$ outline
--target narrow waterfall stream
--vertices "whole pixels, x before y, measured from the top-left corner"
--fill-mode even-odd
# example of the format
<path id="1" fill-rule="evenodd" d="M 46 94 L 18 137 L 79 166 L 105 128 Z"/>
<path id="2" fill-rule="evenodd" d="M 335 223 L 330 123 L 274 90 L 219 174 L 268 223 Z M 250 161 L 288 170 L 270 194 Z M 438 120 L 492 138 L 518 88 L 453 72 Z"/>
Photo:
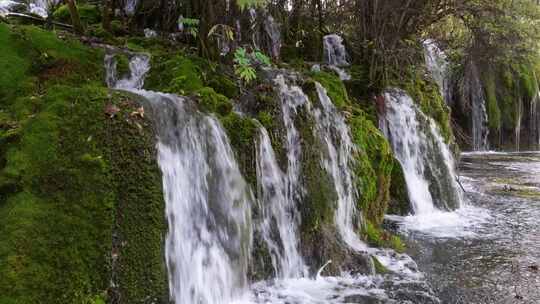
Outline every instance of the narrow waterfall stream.
<path id="1" fill-rule="evenodd" d="M 259 192 L 258 196 L 262 205 L 263 215 L 262 231 L 264 239 L 269 247 L 272 254 L 272 261 L 277 272 L 280 278 L 292 278 L 305 276 L 307 272 L 304 262 L 298 250 L 299 245 L 298 241 L 297 212 L 295 204 L 294 190 L 297 188 L 298 172 L 288 172 L 288 174 L 283 173 L 279 167 L 268 133 L 265 128 L 261 128 L 260 133 L 259 146 L 257 152 L 257 176 Z M 289 171 L 294 171 L 296 168 L 295 163 L 298 161 L 295 153 L 289 153 Z M 277 229 L 281 243 L 277 243 L 272 237 L 273 228 Z M 293 130 L 288 130 L 288 137 L 292 137 L 289 133 Z"/>
<path id="2" fill-rule="evenodd" d="M 358 195 L 355 188 L 352 174 L 353 154 L 356 148 L 351 139 L 349 129 L 343 117 L 338 112 L 321 84 L 316 83 L 316 87 L 321 107 L 312 109 L 312 113 L 315 118 L 316 124 L 316 131 L 326 145 L 327 151 L 326 157 L 322 160 L 325 168 L 331 175 L 337 192 L 338 198 L 335 223 L 337 224 L 340 235 L 347 244 L 356 250 L 361 251 L 365 251 L 367 247 L 358 237 L 358 233 L 359 227 L 354 226 L 353 222 L 359 223 L 362 222 L 354 218 L 362 218 L 356 209 L 356 202 Z"/>

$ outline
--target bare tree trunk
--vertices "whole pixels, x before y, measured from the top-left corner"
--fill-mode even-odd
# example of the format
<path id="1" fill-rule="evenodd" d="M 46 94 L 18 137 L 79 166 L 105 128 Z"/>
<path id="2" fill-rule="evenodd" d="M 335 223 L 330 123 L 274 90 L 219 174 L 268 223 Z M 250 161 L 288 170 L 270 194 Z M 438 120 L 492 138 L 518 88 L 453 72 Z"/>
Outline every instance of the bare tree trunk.
<path id="1" fill-rule="evenodd" d="M 66 5 L 67 5 L 70 12 L 71 17 L 74 30 L 77 34 L 84 34 L 84 29 L 82 25 L 79 13 L 76 5 L 75 0 L 65 0 Z"/>

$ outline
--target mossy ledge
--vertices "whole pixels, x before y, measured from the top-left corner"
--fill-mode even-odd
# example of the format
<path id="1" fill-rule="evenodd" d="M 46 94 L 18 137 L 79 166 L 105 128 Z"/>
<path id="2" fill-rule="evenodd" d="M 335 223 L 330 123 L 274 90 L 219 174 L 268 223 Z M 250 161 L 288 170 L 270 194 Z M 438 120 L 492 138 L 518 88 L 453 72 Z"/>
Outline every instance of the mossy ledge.
<path id="1" fill-rule="evenodd" d="M 0 139 L 10 144 L 0 149 L 0 188 L 5 189 L 0 198 L 0 273 L 4 274 L 0 283 L 0 303 L 7 303 L 139 303 L 167 303 L 167 286 L 162 242 L 165 230 L 164 207 L 160 173 L 155 160 L 154 134 L 147 117 L 132 114 L 140 107 L 130 96 L 109 91 L 103 84 L 103 51 L 88 48 L 75 41 L 57 39 L 54 33 L 27 26 L 15 27 L 0 24 L 0 51 L 5 55 L 1 57 L 0 83 L 3 88 L 0 97 Z"/>

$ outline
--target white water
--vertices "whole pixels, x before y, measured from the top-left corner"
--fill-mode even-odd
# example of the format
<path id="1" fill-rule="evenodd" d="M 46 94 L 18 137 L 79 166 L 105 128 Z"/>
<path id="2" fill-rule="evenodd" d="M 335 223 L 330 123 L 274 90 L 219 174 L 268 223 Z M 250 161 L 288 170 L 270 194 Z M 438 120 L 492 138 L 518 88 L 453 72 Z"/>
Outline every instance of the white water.
<path id="1" fill-rule="evenodd" d="M 435 41 L 430 39 L 428 39 L 423 42 L 424 46 L 426 65 L 433 78 L 439 87 L 441 94 L 444 98 L 447 104 L 449 103 L 449 91 L 450 89 L 448 65 L 449 65 L 447 57 L 445 53 L 440 49 Z"/>
<path id="2" fill-rule="evenodd" d="M 449 184 L 441 191 L 452 191 L 457 197 L 459 207 L 462 201 L 462 192 L 457 184 L 455 169 L 455 162 L 449 148 L 445 143 L 434 121 L 422 113 L 406 93 L 399 90 L 391 90 L 385 93 L 386 109 L 385 115 L 381 122 L 381 127 L 392 145 L 395 154 L 403 169 L 414 214 L 431 214 L 440 210 L 435 206 L 430 187 L 430 181 L 426 179 L 427 170 L 436 171 L 436 166 L 440 166 L 447 171 L 448 176 L 444 173 L 437 173 L 436 178 L 448 178 Z M 444 164 L 433 164 L 429 162 L 442 158 Z M 439 158 L 434 158 L 430 153 L 440 153 Z M 432 183 L 439 182 L 435 179 Z"/>
<path id="3" fill-rule="evenodd" d="M 390 140 L 395 154 L 402 166 L 406 181 L 409 195 L 412 204 L 413 214 L 405 217 L 395 216 L 387 216 L 388 219 L 399 222 L 404 231 L 418 231 L 429 234 L 434 237 L 446 238 L 451 237 L 475 237 L 474 228 L 490 219 L 490 215 L 484 210 L 470 206 L 464 203 L 463 193 L 456 181 L 455 162 L 449 149 L 442 138 L 434 121 L 422 114 L 411 98 L 402 91 L 392 90 L 385 94 L 387 110 L 385 117 L 381 122 L 381 126 Z M 445 191 L 455 191 L 460 204 L 458 209 L 451 212 L 437 208 L 434 204 L 429 182 L 425 176 L 425 172 L 431 165 L 427 163 L 431 158 L 423 157 L 428 153 L 433 153 L 434 150 L 440 152 L 447 171 L 451 176 L 451 184 Z M 433 138 L 437 149 L 429 149 L 431 144 L 429 138 Z M 425 124 L 419 121 L 427 121 L 427 129 Z M 423 132 L 429 132 L 428 136 Z"/>
<path id="4" fill-rule="evenodd" d="M 367 247 L 358 237 L 359 229 L 361 222 L 361 214 L 357 211 L 355 206 L 358 196 L 351 167 L 354 163 L 353 155 L 356 151 L 356 147 L 352 142 L 349 130 L 344 118 L 335 107 L 329 97 L 325 88 L 317 82 L 316 87 L 321 107 L 312 109 L 316 124 L 315 131 L 325 145 L 328 153 L 322 159 L 323 166 L 332 177 L 338 198 L 335 220 L 339 232 L 344 241 L 350 246 L 358 251 L 365 251 Z"/>
<path id="5" fill-rule="evenodd" d="M 29 2 L 28 6 L 29 12 L 40 16 L 44 18 L 47 18 L 50 10 L 51 8 L 61 2 L 59 1 L 61 0 L 34 0 Z"/>
<path id="6" fill-rule="evenodd" d="M 307 276 L 307 269 L 302 257 L 298 251 L 299 244 L 298 237 L 298 225 L 297 212 L 293 193 L 289 191 L 297 186 L 290 183 L 296 183 L 298 178 L 297 172 L 291 172 L 291 174 L 286 174 L 282 172 L 278 165 L 268 132 L 261 127 L 257 155 L 257 169 L 258 197 L 260 201 L 263 214 L 263 220 L 261 227 L 263 237 L 271 252 L 273 265 L 279 278 L 293 278 Z M 279 240 L 275 240 L 273 236 L 274 228 L 278 232 Z M 294 163 L 298 161 L 296 158 L 289 160 L 289 163 Z M 293 153 L 288 156 L 297 157 Z M 293 176 L 292 180 L 288 180 L 290 176 Z M 288 168 L 294 170 L 294 166 Z"/>
<path id="7" fill-rule="evenodd" d="M 306 105 L 309 101 L 309 100 L 300 87 L 293 85 L 287 85 L 283 75 L 276 76 L 275 82 L 278 87 L 279 96 L 281 103 L 282 117 L 286 134 L 287 166 L 288 194 L 286 195 L 294 200 L 300 200 L 304 190 L 299 180 L 300 176 L 301 165 L 300 161 L 302 149 L 300 135 L 294 123 L 294 117 L 296 116 L 298 107 Z"/>
<path id="8" fill-rule="evenodd" d="M 279 235 L 280 245 L 272 239 L 267 244 L 276 243 L 275 266 L 280 277 L 249 285 L 246 274 L 249 260 L 252 233 L 251 210 L 253 199 L 251 192 L 241 175 L 226 135 L 218 121 L 213 117 L 198 112 L 189 100 L 178 96 L 141 90 L 149 61 L 145 54 L 131 57 L 131 74 L 116 81 L 114 58 L 107 56 L 106 61 L 108 83 L 117 88 L 128 90 L 145 97 L 150 102 L 158 133 L 158 158 L 163 178 L 169 232 L 166 239 L 166 260 L 168 268 L 171 300 L 177 303 L 196 304 L 234 303 L 361 303 L 377 299 L 389 303 L 398 303 L 386 293 L 386 289 L 398 289 L 417 297 L 430 299 L 426 303 L 438 303 L 427 287 L 420 286 L 421 291 L 409 290 L 408 283 L 423 284 L 410 257 L 385 250 L 368 249 L 385 265 L 397 274 L 406 276 L 394 281 L 388 281 L 382 277 L 343 274 L 339 277 L 323 277 L 307 278 L 303 261 L 298 251 L 298 237 L 295 229 L 294 202 L 302 197 L 304 191 L 300 184 L 301 156 L 300 136 L 294 125 L 298 107 L 306 106 L 318 118 L 316 133 L 327 143 L 328 152 L 321 159 L 334 180 L 339 199 L 336 221 L 343 238 L 353 248 L 366 250 L 366 246 L 356 236 L 353 220 L 359 220 L 354 206 L 356 194 L 353 187 L 350 166 L 353 147 L 344 119 L 332 104 L 322 86 L 317 86 L 321 108 L 315 109 L 299 87 L 287 84 L 282 76 L 276 79 L 282 103 L 283 118 L 287 133 L 287 172 L 282 172 L 278 166 L 267 132 L 261 128 L 257 159 L 257 171 L 261 203 L 268 207 L 266 219 L 271 219 Z"/>
<path id="9" fill-rule="evenodd" d="M 335 71 L 339 76 L 341 80 L 350 80 L 351 76 L 342 68 L 350 65 L 348 59 L 348 55 L 345 47 L 343 43 L 343 38 L 335 34 L 330 35 L 323 36 L 324 58 L 324 62 L 328 64 L 329 68 Z"/>
<path id="10" fill-rule="evenodd" d="M 4 16 L 5 14 L 9 13 L 11 9 L 13 6 L 18 4 L 17 2 L 9 0 L 0 0 L 0 16 Z"/>
<path id="11" fill-rule="evenodd" d="M 147 55 L 137 55 L 132 57 L 130 64 L 131 74 L 127 78 L 109 82 L 117 88 L 128 90 L 143 96 L 150 102 L 158 129 L 158 160 L 162 173 L 168 223 L 169 228 L 165 243 L 166 259 L 169 276 L 169 289 L 171 299 L 176 303 L 194 304 L 203 303 L 208 304 L 229 303 L 245 293 L 247 286 L 247 270 L 251 246 L 251 206 L 254 200 L 251 191 L 242 177 L 226 134 L 216 118 L 197 112 L 188 100 L 178 96 L 139 90 L 144 82 L 144 77 L 149 68 Z M 116 79 L 111 57 L 106 57 L 107 79 Z"/>
<path id="12" fill-rule="evenodd" d="M 139 1 L 137 0 L 125 0 L 124 8 L 124 12 L 129 16 L 133 16 L 135 13 Z"/>
<path id="13" fill-rule="evenodd" d="M 143 89 L 145 78 L 150 69 L 150 56 L 143 54 L 132 55 L 129 64 L 130 74 L 118 80 L 117 69 L 117 62 L 114 55 L 107 54 L 105 57 L 106 79 L 107 85 L 112 88 L 128 90 L 137 89 Z"/>
<path id="14" fill-rule="evenodd" d="M 247 286 L 247 269 L 251 240 L 250 206 L 253 200 L 250 191 L 241 175 L 228 140 L 218 121 L 212 117 L 185 111 L 184 101 L 176 97 L 161 99 L 146 95 L 162 111 L 168 108 L 163 102 L 175 103 L 175 115 L 165 112 L 168 126 L 162 129 L 171 133 L 165 135 L 171 140 L 165 143 L 160 139 L 158 146 L 160 167 L 163 173 L 164 189 L 169 230 L 166 240 L 166 258 L 169 274 L 169 286 L 171 297 L 176 303 L 194 304 L 199 303 L 228 303 L 242 294 Z"/>
<path id="15" fill-rule="evenodd" d="M 382 129 L 392 145 L 396 157 L 402 166 L 414 214 L 432 214 L 436 209 L 429 189 L 429 185 L 424 176 L 425 166 L 422 154 L 425 153 L 425 143 L 427 140 L 424 134 L 420 131 L 421 127 L 417 117 L 418 111 L 415 107 L 411 98 L 403 92 L 393 92 L 385 94 L 385 98 L 387 107 L 384 119 L 381 121 Z"/>

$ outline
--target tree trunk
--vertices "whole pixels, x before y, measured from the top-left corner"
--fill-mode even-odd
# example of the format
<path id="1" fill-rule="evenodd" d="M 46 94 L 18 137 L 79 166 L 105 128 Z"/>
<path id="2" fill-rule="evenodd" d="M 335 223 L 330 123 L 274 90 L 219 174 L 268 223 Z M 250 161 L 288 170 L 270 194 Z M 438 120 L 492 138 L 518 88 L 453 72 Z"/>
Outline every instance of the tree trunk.
<path id="1" fill-rule="evenodd" d="M 112 32 L 111 22 L 113 9 L 113 4 L 114 0 L 104 0 L 103 10 L 102 15 L 102 26 L 104 30 L 108 32 Z"/>
<path id="2" fill-rule="evenodd" d="M 72 23 L 74 30 L 77 34 L 84 34 L 84 29 L 82 25 L 79 13 L 76 5 L 75 0 L 64 0 L 65 4 L 67 5 L 71 15 Z"/>

